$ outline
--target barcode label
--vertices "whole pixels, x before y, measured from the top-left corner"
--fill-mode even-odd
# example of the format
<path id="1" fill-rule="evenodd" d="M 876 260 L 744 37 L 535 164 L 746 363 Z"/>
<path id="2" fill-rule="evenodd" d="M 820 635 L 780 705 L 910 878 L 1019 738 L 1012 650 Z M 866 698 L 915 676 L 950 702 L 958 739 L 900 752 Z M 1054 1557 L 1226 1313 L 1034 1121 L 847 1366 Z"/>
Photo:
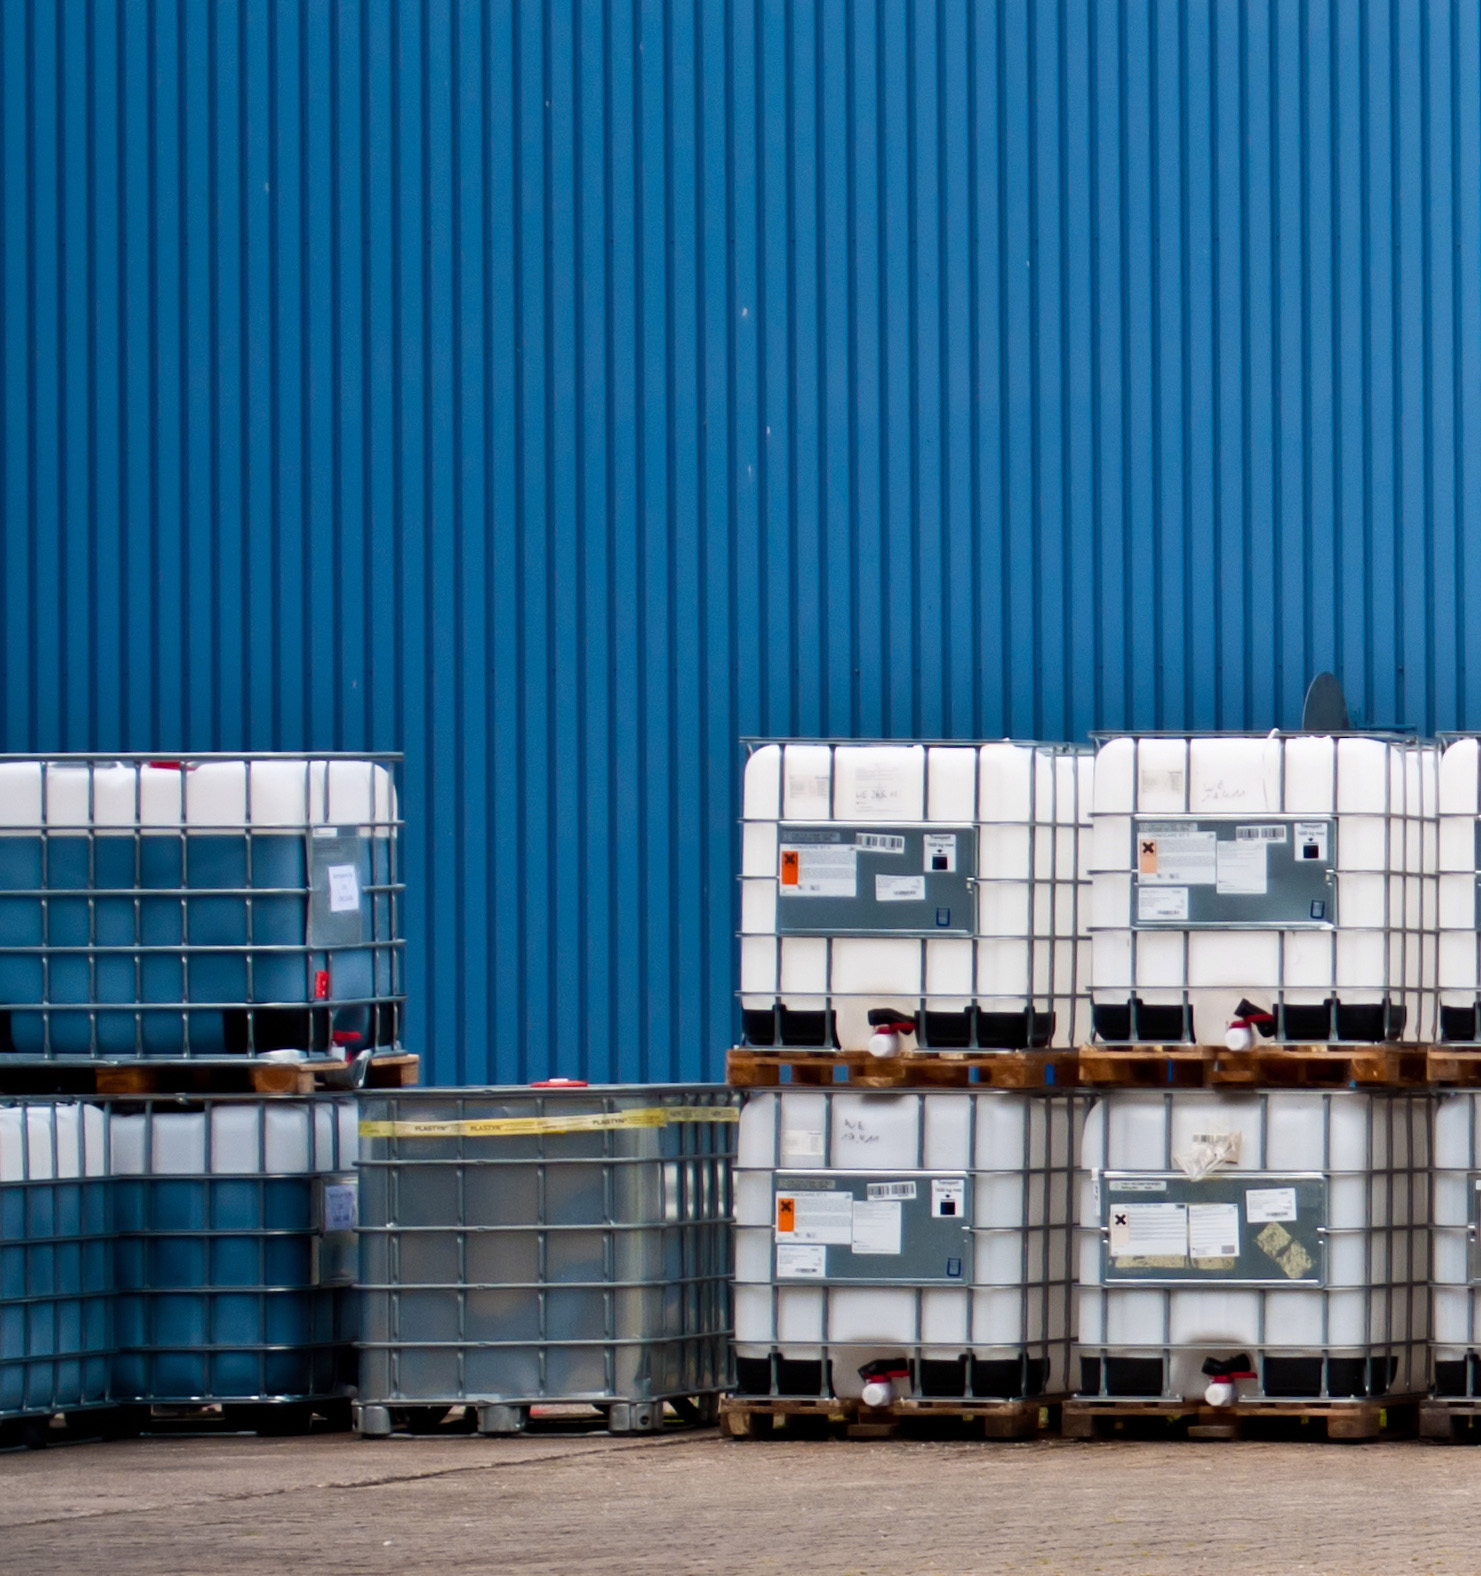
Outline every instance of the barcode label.
<path id="1" fill-rule="evenodd" d="M 1236 840 L 1276 843 L 1283 843 L 1287 841 L 1287 826 L 1280 825 L 1237 826 L 1235 832 Z"/>
<path id="2" fill-rule="evenodd" d="M 913 1200 L 917 1197 L 916 1183 L 912 1181 L 899 1181 L 884 1183 L 870 1183 L 866 1185 L 867 1201 L 887 1200 Z"/>
<path id="3" fill-rule="evenodd" d="M 905 851 L 905 838 L 899 835 L 861 832 L 856 835 L 856 849 L 900 854 Z"/>

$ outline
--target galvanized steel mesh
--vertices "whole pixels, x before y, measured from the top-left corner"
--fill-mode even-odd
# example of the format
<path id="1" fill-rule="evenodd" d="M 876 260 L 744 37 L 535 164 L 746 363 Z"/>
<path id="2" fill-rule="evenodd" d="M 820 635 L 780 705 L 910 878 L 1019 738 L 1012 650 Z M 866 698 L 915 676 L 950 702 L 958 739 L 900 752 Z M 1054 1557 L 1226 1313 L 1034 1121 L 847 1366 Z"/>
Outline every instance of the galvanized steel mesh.
<path id="1" fill-rule="evenodd" d="M 518 1406 L 555 1401 L 632 1402 L 714 1394 L 729 1383 L 731 1183 L 737 1097 L 721 1087 L 657 1086 L 615 1088 L 422 1090 L 364 1094 L 361 1100 L 361 1404 L 449 1405 L 481 1400 Z"/>

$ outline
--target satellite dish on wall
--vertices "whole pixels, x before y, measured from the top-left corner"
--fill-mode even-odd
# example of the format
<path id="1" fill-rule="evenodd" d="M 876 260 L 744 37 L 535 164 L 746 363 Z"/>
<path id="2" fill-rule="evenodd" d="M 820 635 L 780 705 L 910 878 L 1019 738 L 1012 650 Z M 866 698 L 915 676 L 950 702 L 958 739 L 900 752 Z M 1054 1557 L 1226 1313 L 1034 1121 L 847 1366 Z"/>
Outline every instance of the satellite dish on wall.
<path id="1" fill-rule="evenodd" d="M 1351 727 L 1347 705 L 1342 687 L 1337 678 L 1329 672 L 1321 672 L 1311 681 L 1304 702 L 1301 727 L 1302 732 L 1321 733 L 1349 731 Z"/>

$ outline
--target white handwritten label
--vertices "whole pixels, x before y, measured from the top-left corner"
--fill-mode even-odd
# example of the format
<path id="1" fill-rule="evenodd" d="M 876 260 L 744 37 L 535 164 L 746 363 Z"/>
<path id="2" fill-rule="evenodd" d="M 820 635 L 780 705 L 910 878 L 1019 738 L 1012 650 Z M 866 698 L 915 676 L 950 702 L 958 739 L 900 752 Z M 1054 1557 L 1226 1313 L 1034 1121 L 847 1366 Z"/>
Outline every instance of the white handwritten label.
<path id="1" fill-rule="evenodd" d="M 339 1232 L 354 1231 L 357 1223 L 357 1188 L 354 1183 L 326 1184 L 323 1195 L 324 1231 L 329 1232 Z"/>
<path id="2" fill-rule="evenodd" d="M 329 906 L 332 913 L 355 912 L 360 906 L 360 892 L 356 868 L 351 864 L 327 866 L 326 872 L 328 884 Z"/>

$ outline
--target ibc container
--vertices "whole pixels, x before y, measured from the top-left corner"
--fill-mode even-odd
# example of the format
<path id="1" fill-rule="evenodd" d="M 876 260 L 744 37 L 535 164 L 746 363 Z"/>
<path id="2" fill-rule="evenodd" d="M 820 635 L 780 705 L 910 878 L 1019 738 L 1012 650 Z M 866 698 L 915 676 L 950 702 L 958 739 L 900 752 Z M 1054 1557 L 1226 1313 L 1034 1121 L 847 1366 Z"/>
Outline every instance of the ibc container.
<path id="1" fill-rule="evenodd" d="M 658 1428 L 666 1400 L 690 1415 L 709 1414 L 729 1381 L 731 1182 L 736 1112 L 732 1093 L 712 1085 L 395 1091 L 364 1094 L 361 1109 L 361 1344 L 359 1429 L 371 1437 L 460 1405 L 474 1408 L 479 1430 L 497 1434 L 522 1429 L 533 1405 L 583 1402 L 605 1411 L 614 1433 Z"/>
<path id="2" fill-rule="evenodd" d="M 0 1103 L 0 1426 L 108 1404 L 111 1334 L 111 1253 L 104 1113 L 99 1106 L 33 1098 Z"/>
<path id="3" fill-rule="evenodd" d="M 1093 825 L 1093 985 L 1095 1034 L 1107 1042 L 1192 1042 L 1246 1049 L 1260 1036 L 1283 1041 L 1426 1041 L 1435 1035 L 1437 750 L 1404 737 L 1287 735 L 1148 735 L 1102 738 L 1096 758 Z"/>
<path id="4" fill-rule="evenodd" d="M 889 1094 L 821 1089 L 749 1093 L 742 1110 L 736 1182 L 736 1361 L 738 1390 L 756 1396 L 860 1398 L 871 1364 L 909 1373 L 894 1382 L 893 1400 L 907 1396 L 1020 1398 L 1065 1392 L 1069 1377 L 1075 1127 L 1083 1096 L 960 1090 Z"/>
<path id="5" fill-rule="evenodd" d="M 114 1399 L 140 1406 L 224 1404 L 264 1431 L 307 1427 L 311 1408 L 347 1422 L 353 1375 L 357 1115 L 353 1098 L 220 1096 L 117 1101 L 108 1124 L 116 1233 Z"/>
<path id="6" fill-rule="evenodd" d="M 980 745 L 751 741 L 744 771 L 741 893 L 740 992 L 744 1038 L 749 1045 L 865 1049 L 882 1017 L 910 1025 L 920 1049 L 1005 1049 L 1076 1044 L 1089 1034 L 1088 839 L 1093 757 L 1072 746 L 997 742 Z"/>
<path id="7" fill-rule="evenodd" d="M 1436 1396 L 1453 1399 L 1481 1397 L 1481 1307 L 1478 1303 L 1481 1275 L 1481 1094 L 1463 1091 L 1437 1093 L 1434 1117 L 1433 1212 L 1431 1232 L 1433 1313 L 1430 1387 Z"/>
<path id="8" fill-rule="evenodd" d="M 1425 1094 L 1300 1091 L 1235 1094 L 1210 1091 L 1114 1091 L 1096 1100 L 1086 1117 L 1080 1156 L 1077 1348 L 1082 1395 L 1200 1400 L 1215 1368 L 1246 1357 L 1258 1377 L 1241 1385 L 1240 1400 L 1349 1398 L 1417 1393 L 1424 1384 L 1428 1326 L 1429 1104 Z"/>
<path id="9" fill-rule="evenodd" d="M 198 756 L 176 761 L 82 756 L 0 757 L 0 1050 L 29 1057 L 202 1056 L 287 1050 L 349 1054 L 397 1040 L 402 986 L 397 802 L 391 757 Z"/>
<path id="10" fill-rule="evenodd" d="M 1474 736 L 1448 736 L 1442 740 L 1438 777 L 1439 867 L 1438 884 L 1438 941 L 1439 1039 L 1450 1042 L 1481 1043 L 1481 971 L 1477 971 L 1481 944 L 1477 897 L 1478 873 L 1481 869 L 1477 843 L 1481 841 L 1481 740 Z"/>

